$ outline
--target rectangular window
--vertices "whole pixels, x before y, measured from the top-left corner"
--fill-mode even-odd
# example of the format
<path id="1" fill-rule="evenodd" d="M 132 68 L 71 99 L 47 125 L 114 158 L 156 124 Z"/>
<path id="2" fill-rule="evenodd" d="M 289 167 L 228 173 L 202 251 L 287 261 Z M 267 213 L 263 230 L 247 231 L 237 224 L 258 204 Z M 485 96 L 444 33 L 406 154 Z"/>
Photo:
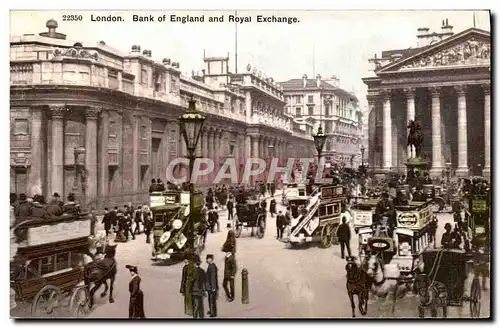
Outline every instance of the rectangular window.
<path id="1" fill-rule="evenodd" d="M 41 259 L 41 275 L 47 274 L 53 272 L 54 270 L 54 256 L 49 256 L 51 257 L 46 257 Z"/>
<path id="2" fill-rule="evenodd" d="M 62 253 L 57 255 L 56 256 L 56 271 L 66 269 L 70 267 L 70 254 L 68 253 Z"/>
<path id="3" fill-rule="evenodd" d="M 301 97 L 302 96 L 295 96 L 295 102 L 296 104 L 300 104 L 302 100 Z"/>
<path id="4" fill-rule="evenodd" d="M 314 99 L 313 95 L 308 95 L 308 103 L 314 103 Z"/>
<path id="5" fill-rule="evenodd" d="M 330 107 L 331 106 L 327 105 L 325 107 L 325 116 L 328 117 L 330 116 Z"/>
<path id="6" fill-rule="evenodd" d="M 147 85 L 148 83 L 148 74 L 147 69 L 143 64 L 141 71 L 141 84 Z"/>
<path id="7" fill-rule="evenodd" d="M 27 135 L 28 133 L 28 120 L 26 119 L 15 119 L 14 124 L 14 134 L 17 135 Z"/>
<path id="8" fill-rule="evenodd" d="M 302 108 L 298 107 L 297 106 L 295 116 L 297 117 L 301 117 L 302 113 Z"/>
<path id="9" fill-rule="evenodd" d="M 308 114 L 309 116 L 313 116 L 314 114 L 314 108 L 313 106 L 309 106 L 308 109 Z"/>

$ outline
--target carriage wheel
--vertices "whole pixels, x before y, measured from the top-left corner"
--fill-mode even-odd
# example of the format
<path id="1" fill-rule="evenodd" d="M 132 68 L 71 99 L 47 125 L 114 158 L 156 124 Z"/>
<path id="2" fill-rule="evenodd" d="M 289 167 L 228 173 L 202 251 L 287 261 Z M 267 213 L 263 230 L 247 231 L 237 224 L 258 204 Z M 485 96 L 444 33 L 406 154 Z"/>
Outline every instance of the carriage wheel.
<path id="1" fill-rule="evenodd" d="M 472 318 L 479 318 L 480 314 L 481 304 L 481 291 L 479 279 L 476 275 L 473 280 L 471 287 L 471 293 L 469 301 L 470 309 L 470 314 Z"/>
<path id="2" fill-rule="evenodd" d="M 234 225 L 235 237 L 238 238 L 241 236 L 242 230 L 242 226 L 237 217 L 235 217 L 234 221 Z"/>
<path id="3" fill-rule="evenodd" d="M 60 288 L 52 285 L 47 285 L 42 288 L 34 297 L 31 312 L 32 317 L 56 317 L 55 313 L 55 309 L 59 307 L 61 302 L 60 303 L 61 292 Z"/>
<path id="4" fill-rule="evenodd" d="M 258 239 L 262 239 L 264 237 L 265 233 L 266 224 L 264 215 L 260 214 L 258 217 L 257 222 L 257 229 L 256 236 Z"/>
<path id="5" fill-rule="evenodd" d="M 333 225 L 332 223 L 332 240 L 331 244 L 334 245 L 339 245 L 339 241 L 337 236 L 337 232 L 339 225 Z"/>
<path id="6" fill-rule="evenodd" d="M 327 225 L 323 226 L 321 234 L 320 245 L 323 248 L 327 248 L 331 246 L 333 237 L 333 225 L 331 224 L 325 224 Z"/>
<path id="7" fill-rule="evenodd" d="M 86 287 L 81 286 L 74 289 L 70 296 L 70 300 L 69 311 L 71 316 L 77 318 L 84 317 L 88 314 L 90 310 L 89 306 L 90 300 L 88 296 L 88 292 Z"/>

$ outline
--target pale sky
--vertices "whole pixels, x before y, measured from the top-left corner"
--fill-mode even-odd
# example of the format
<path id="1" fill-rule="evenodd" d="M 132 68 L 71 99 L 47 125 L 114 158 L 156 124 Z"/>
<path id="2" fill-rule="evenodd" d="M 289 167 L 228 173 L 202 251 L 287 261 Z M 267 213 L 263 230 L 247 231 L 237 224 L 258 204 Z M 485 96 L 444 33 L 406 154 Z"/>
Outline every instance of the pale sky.
<path id="1" fill-rule="evenodd" d="M 299 78 L 304 74 L 313 77 L 313 47 L 315 60 L 315 73 L 324 77 L 335 75 L 340 78 L 341 87 L 349 91 L 355 90 L 362 106 L 366 104 L 366 88 L 360 78 L 373 75 L 368 59 L 384 50 L 416 47 L 416 35 L 418 27 L 428 27 L 432 31 L 439 32 L 442 20 L 448 18 L 449 24 L 454 26 L 455 34 L 473 26 L 473 11 L 414 11 L 238 11 L 238 16 L 253 16 L 253 22 L 238 25 L 238 71 L 243 72 L 249 63 L 277 81 Z M 235 23 L 227 23 L 227 17 L 235 11 L 208 11 L 204 12 L 160 11 L 143 12 L 115 11 L 71 11 L 84 16 L 81 22 L 63 22 L 62 15 L 68 12 L 44 11 L 11 11 L 10 35 L 35 34 L 46 31 L 45 22 L 51 18 L 57 19 L 59 25 L 58 32 L 67 34 L 67 40 L 92 45 L 101 40 L 105 41 L 106 45 L 126 53 L 135 44 L 152 51 L 152 57 L 157 60 L 167 58 L 180 62 L 180 68 L 184 73 L 203 69 L 203 52 L 205 48 L 207 56 L 224 56 L 230 53 L 230 70 L 234 73 Z M 132 22 L 132 14 L 161 16 L 165 14 L 188 15 L 195 16 L 205 14 L 205 23 Z M 301 22 L 291 25 L 280 23 L 256 23 L 256 16 L 260 14 L 265 15 L 296 16 Z M 490 31 L 489 12 L 476 11 L 476 27 Z M 126 22 L 90 22 L 91 15 L 121 15 Z M 220 16 L 224 14 L 226 19 L 225 23 L 208 23 L 208 16 Z"/>

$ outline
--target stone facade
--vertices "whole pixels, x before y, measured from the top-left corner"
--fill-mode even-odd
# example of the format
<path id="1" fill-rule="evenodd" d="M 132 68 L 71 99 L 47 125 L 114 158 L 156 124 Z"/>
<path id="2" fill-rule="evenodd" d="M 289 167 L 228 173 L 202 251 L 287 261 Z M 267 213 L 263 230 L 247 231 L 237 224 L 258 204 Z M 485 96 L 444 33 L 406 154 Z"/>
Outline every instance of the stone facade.
<path id="1" fill-rule="evenodd" d="M 450 166 L 458 176 L 465 176 L 470 174 L 490 176 L 491 153 L 490 74 L 491 62 L 490 33 L 473 27 L 455 35 L 447 21 L 443 21 L 442 33 L 428 33 L 429 28 L 420 28 L 418 37 L 420 47 L 403 50 L 392 50 L 383 52 L 382 57 L 371 60 L 375 65 L 375 77 L 363 78 L 364 83 L 368 86 L 369 118 L 369 164 L 375 171 L 404 170 L 407 159 L 414 156 L 407 146 L 407 121 L 414 119 L 423 126 L 424 138 L 423 152 L 426 160 L 430 163 L 432 176 L 441 176 L 446 166 Z"/>
<path id="2" fill-rule="evenodd" d="M 10 41 L 11 97 L 10 105 L 11 129 L 11 192 L 50 195 L 56 191 L 65 196 L 71 191 L 85 196 L 85 200 L 91 207 L 145 199 L 152 178 L 166 179 L 165 173 L 169 162 L 175 158 L 186 155 L 186 147 L 180 136 L 178 118 L 187 108 L 187 102 L 192 96 L 197 102 L 197 109 L 205 113 L 207 118 L 198 151 L 199 156 L 207 156 L 214 159 L 218 166 L 226 157 L 234 157 L 240 167 L 248 157 L 274 156 L 302 155 L 307 156 L 313 147 L 312 137 L 303 131 L 293 131 L 293 119 L 284 112 L 284 102 L 281 87 L 268 78 L 251 71 L 237 75 L 212 71 L 202 75 L 187 76 L 180 71 L 180 63 L 165 59 L 160 63 L 151 59 L 151 51 L 133 45 L 130 53 L 123 54 L 101 42 L 95 45 L 84 45 L 66 40 L 66 35 L 54 32 L 58 24 L 52 20 L 46 24 L 50 31 L 36 35 L 12 36 Z M 83 173 L 78 173 L 74 149 L 84 146 Z M 214 58 L 204 58 L 205 65 L 214 65 Z"/>
<path id="3" fill-rule="evenodd" d="M 313 79 L 308 79 L 305 74 L 301 79 L 292 79 L 282 83 L 286 105 L 286 113 L 294 118 L 295 122 L 302 125 L 304 130 L 309 134 L 316 133 L 318 127 L 321 123 L 324 132 L 328 137 L 325 143 L 323 153 L 327 160 L 342 163 L 348 167 L 358 167 L 361 163 L 361 151 L 362 113 L 358 104 L 358 100 L 355 95 L 339 87 L 339 81 L 335 76 L 325 79 L 318 75 Z"/>

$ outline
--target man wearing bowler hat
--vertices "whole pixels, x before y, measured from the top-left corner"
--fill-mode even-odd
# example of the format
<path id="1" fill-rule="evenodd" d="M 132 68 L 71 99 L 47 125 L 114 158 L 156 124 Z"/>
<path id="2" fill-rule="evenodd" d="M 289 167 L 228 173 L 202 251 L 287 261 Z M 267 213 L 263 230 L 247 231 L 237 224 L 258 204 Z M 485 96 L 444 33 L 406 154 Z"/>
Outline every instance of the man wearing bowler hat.
<path id="1" fill-rule="evenodd" d="M 206 289 L 206 274 L 204 270 L 200 266 L 201 262 L 199 256 L 195 254 L 194 258 L 195 268 L 193 274 L 192 287 L 191 291 L 192 293 L 193 315 L 194 320 L 198 318 L 204 319 L 204 315 L 203 296 L 205 295 Z"/>
<path id="2" fill-rule="evenodd" d="M 213 262 L 214 257 L 211 253 L 206 256 L 206 260 L 208 265 L 206 273 L 207 277 L 206 286 L 208 297 L 208 302 L 209 308 L 208 315 L 211 317 L 217 317 L 217 296 L 219 288 L 218 279 L 218 270 L 217 266 Z"/>

